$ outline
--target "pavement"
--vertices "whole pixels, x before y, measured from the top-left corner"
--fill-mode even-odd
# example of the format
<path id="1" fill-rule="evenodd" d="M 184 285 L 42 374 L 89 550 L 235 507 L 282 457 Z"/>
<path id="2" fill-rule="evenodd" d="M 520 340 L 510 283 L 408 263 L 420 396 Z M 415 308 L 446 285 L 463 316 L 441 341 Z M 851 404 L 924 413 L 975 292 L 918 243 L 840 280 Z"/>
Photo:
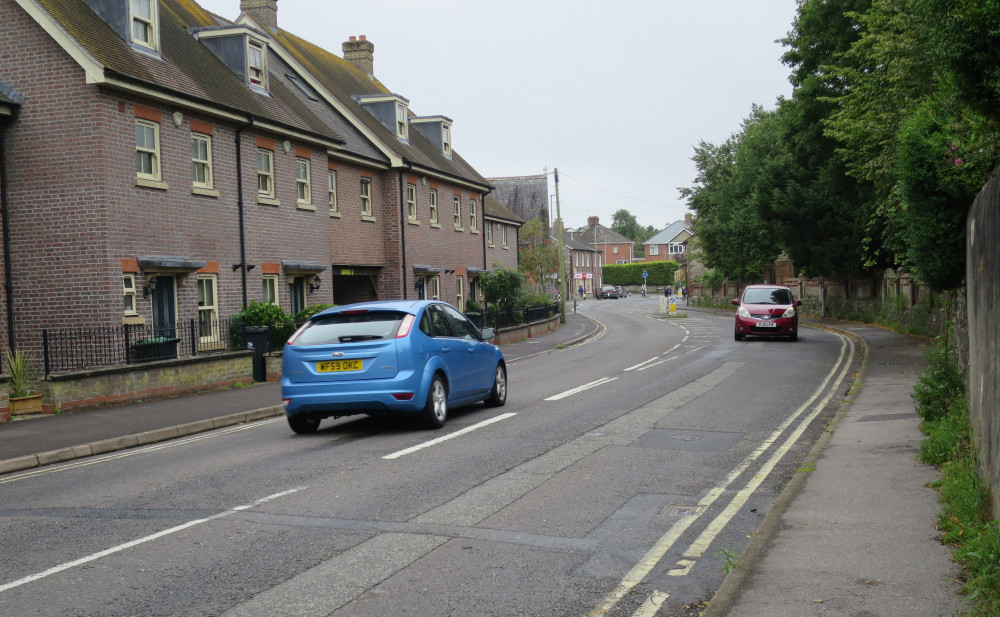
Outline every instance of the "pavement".
<path id="1" fill-rule="evenodd" d="M 962 609 L 958 566 L 951 561 L 952 550 L 939 542 L 935 525 L 940 509 L 937 493 L 926 485 L 938 477 L 938 472 L 916 460 L 922 436 L 911 393 L 917 377 L 925 368 L 924 351 L 927 341 L 867 325 L 821 320 L 803 322 L 848 333 L 860 339 L 865 355 L 859 381 L 831 426 L 804 460 L 800 469 L 776 500 L 750 544 L 702 614 L 707 617 L 905 617 L 954 615 Z M 283 414 L 278 383 L 267 384 L 81 412 L 42 416 L 0 424 L 0 474 L 124 449 Z M 597 324 L 568 305 L 567 323 L 552 333 L 501 347 L 508 360 L 522 359 L 581 341 L 598 331 Z"/>

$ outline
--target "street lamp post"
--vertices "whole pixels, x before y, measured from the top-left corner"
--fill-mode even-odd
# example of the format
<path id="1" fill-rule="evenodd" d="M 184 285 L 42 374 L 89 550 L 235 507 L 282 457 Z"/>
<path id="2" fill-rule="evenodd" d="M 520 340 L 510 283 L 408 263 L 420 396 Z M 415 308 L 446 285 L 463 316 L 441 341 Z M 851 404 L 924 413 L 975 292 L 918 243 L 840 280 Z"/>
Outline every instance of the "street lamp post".
<path id="1" fill-rule="evenodd" d="M 558 252 L 559 268 L 560 290 L 560 314 L 561 323 L 566 323 L 566 296 L 568 287 L 565 275 L 566 271 L 564 259 L 564 233 L 563 229 L 564 225 L 561 216 L 561 212 L 559 192 L 559 183 L 558 168 L 554 169 L 555 192 L 558 227 Z"/>

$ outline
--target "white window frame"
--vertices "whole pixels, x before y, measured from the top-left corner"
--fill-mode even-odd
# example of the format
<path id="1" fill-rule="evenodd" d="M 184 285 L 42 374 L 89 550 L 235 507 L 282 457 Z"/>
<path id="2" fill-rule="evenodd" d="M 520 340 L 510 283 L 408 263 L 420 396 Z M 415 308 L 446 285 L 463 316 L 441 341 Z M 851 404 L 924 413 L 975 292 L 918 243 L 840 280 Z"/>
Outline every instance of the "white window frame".
<path id="1" fill-rule="evenodd" d="M 339 207 L 337 197 L 337 174 L 336 170 L 328 169 L 328 199 L 331 216 L 339 214 Z"/>
<path id="2" fill-rule="evenodd" d="M 669 243 L 669 254 L 684 254 L 684 245 L 681 243 Z"/>
<path id="3" fill-rule="evenodd" d="M 267 88 L 267 45 L 261 41 L 248 37 L 246 53 L 247 55 L 247 75 L 248 83 L 252 86 L 256 86 L 266 90 Z M 259 62 L 254 61 L 259 58 Z"/>
<path id="4" fill-rule="evenodd" d="M 262 148 L 257 148 L 257 161 L 258 197 L 273 199 L 275 194 L 274 179 L 274 155 L 273 151 Z M 262 160 L 267 162 L 266 170 L 261 168 Z M 262 179 L 266 185 L 262 188 Z"/>
<path id="5" fill-rule="evenodd" d="M 296 157 L 296 194 L 297 198 L 296 203 L 301 206 L 308 206 L 312 204 L 311 197 L 311 160 L 301 157 Z"/>
<path id="6" fill-rule="evenodd" d="M 407 186 L 407 214 L 409 222 L 414 222 L 418 221 L 417 212 L 416 194 L 417 190 L 416 185 L 408 183 Z"/>
<path id="7" fill-rule="evenodd" d="M 613 247 L 613 254 L 618 254 L 618 247 L 619 246 L 615 245 Z"/>
<path id="8" fill-rule="evenodd" d="M 461 198 L 458 194 L 453 197 L 454 223 L 455 230 L 461 230 L 462 217 L 461 212 Z"/>
<path id="9" fill-rule="evenodd" d="M 429 193 L 429 209 L 430 225 L 436 225 L 439 223 L 438 218 L 438 193 L 436 189 L 431 189 Z"/>
<path id="10" fill-rule="evenodd" d="M 199 340 L 201 344 L 220 342 L 220 328 L 218 316 L 218 283 L 216 274 L 199 274 L 197 279 Z M 206 291 L 210 292 L 211 298 L 206 298 Z M 208 332 L 204 331 L 207 318 Z"/>
<path id="11" fill-rule="evenodd" d="M 439 276 L 434 276 L 429 278 L 430 288 L 430 295 L 429 299 L 436 300 L 440 300 L 441 288 L 441 280 Z"/>
<path id="12" fill-rule="evenodd" d="M 372 205 L 371 188 L 372 182 L 370 178 L 366 178 L 362 177 L 360 183 L 360 191 L 361 213 L 363 217 L 373 217 Z"/>
<path id="13" fill-rule="evenodd" d="M 158 7 L 158 0 L 129 0 L 130 24 L 130 39 L 133 44 L 153 50 L 158 52 L 159 46 Z M 148 39 L 138 38 L 136 32 L 137 25 L 148 34 Z M 149 15 L 145 15 L 143 9 L 148 8 Z"/>
<path id="14" fill-rule="evenodd" d="M 142 179 L 156 181 L 160 181 L 161 177 L 160 160 L 160 140 L 159 131 L 160 127 L 159 123 L 136 118 L 135 125 L 137 129 L 143 129 L 143 143 L 139 144 L 139 130 L 136 131 L 137 170 L 136 170 L 137 178 Z M 148 157 L 150 162 L 150 173 L 144 172 L 144 167 L 141 162 L 143 157 Z M 146 144 L 147 129 L 151 129 L 153 143 L 151 148 L 147 142 Z"/>
<path id="15" fill-rule="evenodd" d="M 456 306 L 458 310 L 464 313 L 465 309 L 464 280 L 464 276 L 458 275 L 456 278 Z"/>
<path id="16" fill-rule="evenodd" d="M 508 226 L 501 224 L 502 244 L 503 248 L 508 248 L 508 238 L 507 234 L 508 230 Z"/>
<path id="17" fill-rule="evenodd" d="M 275 306 L 279 306 L 278 279 L 278 275 L 274 274 L 265 274 L 262 278 L 262 301 L 266 304 L 270 304 Z"/>
<path id="18" fill-rule="evenodd" d="M 659 245 L 653 244 L 649 245 L 648 244 L 649 250 L 649 255 L 651 256 L 660 254 L 658 252 Z"/>
<path id="19" fill-rule="evenodd" d="M 491 221 L 486 221 L 485 225 L 486 237 L 487 242 L 488 246 L 494 246 L 494 223 Z"/>
<path id="20" fill-rule="evenodd" d="M 131 273 L 123 273 L 123 306 L 125 315 L 137 315 L 137 306 L 136 275 Z"/>
<path id="21" fill-rule="evenodd" d="M 197 188 L 209 189 L 213 189 L 212 151 L 211 136 L 202 133 L 192 132 L 191 136 L 192 148 L 192 177 L 193 186 Z M 200 181 L 198 177 L 198 172 L 200 168 L 203 172 L 204 180 Z M 197 145 L 199 142 L 203 143 L 205 152 L 202 158 L 201 148 Z"/>
<path id="22" fill-rule="evenodd" d="M 408 140 L 408 119 L 407 106 L 398 100 L 395 105 L 396 119 L 396 133 L 397 137 L 403 140 Z"/>
<path id="23" fill-rule="evenodd" d="M 442 147 L 443 153 L 447 156 L 451 156 L 452 152 L 451 147 L 451 132 L 450 125 L 444 124 L 442 127 Z"/>
<path id="24" fill-rule="evenodd" d="M 477 200 L 473 199 L 474 200 L 470 200 L 469 208 L 470 224 L 470 229 L 473 233 L 478 231 L 478 217 Z"/>

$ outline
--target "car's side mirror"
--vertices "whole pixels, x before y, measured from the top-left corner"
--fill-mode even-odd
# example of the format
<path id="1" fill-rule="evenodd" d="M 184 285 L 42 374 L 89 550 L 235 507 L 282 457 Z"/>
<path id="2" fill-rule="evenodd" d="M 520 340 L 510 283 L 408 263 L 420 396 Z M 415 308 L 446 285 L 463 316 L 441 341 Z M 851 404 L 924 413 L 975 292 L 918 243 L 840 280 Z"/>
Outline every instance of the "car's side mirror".
<path id="1" fill-rule="evenodd" d="M 490 327 L 486 327 L 481 330 L 481 338 L 483 341 L 492 339 L 495 335 L 495 329 Z"/>
<path id="2" fill-rule="evenodd" d="M 797 300 L 795 303 L 795 306 L 800 306 L 802 305 L 802 301 L 801 300 Z"/>
<path id="3" fill-rule="evenodd" d="M 736 305 L 734 306 L 739 306 L 740 302 L 739 299 L 737 299 L 735 298 L 731 300 L 731 304 Z"/>

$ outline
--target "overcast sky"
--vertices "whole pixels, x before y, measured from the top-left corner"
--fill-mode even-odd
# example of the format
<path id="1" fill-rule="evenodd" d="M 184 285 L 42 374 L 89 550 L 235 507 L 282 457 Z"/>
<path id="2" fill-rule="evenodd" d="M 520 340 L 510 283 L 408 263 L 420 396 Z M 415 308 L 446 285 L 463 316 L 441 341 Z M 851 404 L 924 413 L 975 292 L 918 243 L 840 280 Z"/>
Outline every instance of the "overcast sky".
<path id="1" fill-rule="evenodd" d="M 718 144 L 737 131 L 754 103 L 773 108 L 778 97 L 790 95 L 789 70 L 779 61 L 784 48 L 774 41 L 787 35 L 795 15 L 796 0 L 453 0 L 278 0 L 278 26 L 342 57 L 341 44 L 353 35 L 365 35 L 374 45 L 374 73 L 389 90 L 410 100 L 410 110 L 419 115 L 444 115 L 451 118 L 454 149 L 486 177 L 532 175 L 559 168 L 561 213 L 569 228 L 583 225 L 596 214 L 607 227 L 615 210 L 628 209 L 642 225 L 660 229 L 683 217 L 688 208 L 676 189 L 694 184 L 693 147 L 701 140 Z M 230 20 L 239 16 L 239 0 L 198 0 L 203 7 Z M 550 194 L 556 191 L 550 174 Z"/>

